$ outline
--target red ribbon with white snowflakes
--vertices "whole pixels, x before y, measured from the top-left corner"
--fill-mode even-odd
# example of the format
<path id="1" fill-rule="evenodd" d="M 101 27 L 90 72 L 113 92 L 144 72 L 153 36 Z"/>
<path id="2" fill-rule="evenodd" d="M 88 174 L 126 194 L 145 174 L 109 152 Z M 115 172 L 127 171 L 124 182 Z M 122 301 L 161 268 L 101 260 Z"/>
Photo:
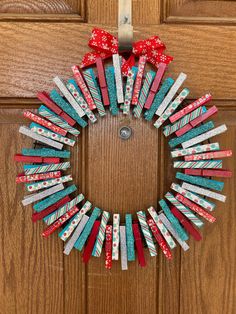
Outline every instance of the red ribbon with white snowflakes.
<path id="1" fill-rule="evenodd" d="M 158 36 L 153 36 L 145 40 L 141 40 L 133 43 L 133 48 L 130 56 L 127 61 L 124 58 L 122 65 L 122 70 L 123 74 L 127 74 L 128 70 L 135 64 L 135 57 L 143 56 L 147 56 L 147 61 L 157 67 L 160 62 L 168 64 L 173 60 L 173 58 L 162 53 L 166 47 L 161 41 Z M 82 60 L 81 67 L 82 68 L 95 64 L 96 58 L 100 57 L 103 59 L 109 58 L 114 54 L 118 53 L 118 41 L 116 37 L 102 29 L 94 28 L 92 32 L 92 36 L 87 45 L 94 50 L 85 54 Z"/>

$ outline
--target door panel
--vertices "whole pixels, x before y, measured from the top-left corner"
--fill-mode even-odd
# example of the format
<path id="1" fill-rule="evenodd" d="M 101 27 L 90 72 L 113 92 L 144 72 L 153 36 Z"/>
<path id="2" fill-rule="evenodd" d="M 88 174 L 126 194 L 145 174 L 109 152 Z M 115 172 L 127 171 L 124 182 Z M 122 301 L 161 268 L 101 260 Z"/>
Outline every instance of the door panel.
<path id="1" fill-rule="evenodd" d="M 63 246 L 56 233 L 46 240 L 40 237 L 45 225 L 31 222 L 32 206 L 22 207 L 20 202 L 24 194 L 23 187 L 15 184 L 15 176 L 21 172 L 21 166 L 13 164 L 13 156 L 23 147 L 31 147 L 32 141 L 18 134 L 19 126 L 28 122 L 21 115 L 25 108 L 34 110 L 39 104 L 35 97 L 36 91 L 52 89 L 52 79 L 56 74 L 65 79 L 73 76 L 69 68 L 74 64 L 79 64 L 84 53 L 88 51 L 87 43 L 93 27 L 98 26 L 117 34 L 117 1 L 98 0 L 34 1 L 5 1 L 0 2 L 0 112 L 1 162 L 0 169 L 2 208 L 0 212 L 1 229 L 0 300 L 0 313 L 6 314 L 45 313 L 55 314 L 80 313 L 96 314 L 111 313 L 147 314 L 206 313 L 232 313 L 236 312 L 235 297 L 235 229 L 232 223 L 235 219 L 235 179 L 227 180 L 224 192 L 228 199 L 226 204 L 219 204 L 214 214 L 218 221 L 213 225 L 206 223 L 202 231 L 203 240 L 198 243 L 190 240 L 190 250 L 184 253 L 178 247 L 173 251 L 174 261 L 168 262 L 159 251 L 158 258 L 151 258 L 145 248 L 145 255 L 148 266 L 142 270 L 137 263 L 130 263 L 128 272 L 121 272 L 119 262 L 115 262 L 111 271 L 104 270 L 104 258 L 92 258 L 88 266 L 83 265 L 80 253 L 74 251 L 68 256 L 63 256 Z M 221 110 L 216 119 L 217 126 L 225 122 L 230 130 L 219 138 L 223 149 L 231 148 L 235 151 L 236 90 L 235 86 L 236 50 L 235 1 L 205 1 L 133 0 L 133 19 L 135 41 L 158 34 L 168 48 L 167 52 L 175 58 L 166 75 L 175 78 L 183 70 L 188 76 L 185 86 L 191 89 L 189 102 L 210 91 L 213 96 L 213 103 Z M 158 199 L 167 191 L 174 177 L 167 141 L 150 123 L 133 119 L 127 119 L 122 116 L 112 117 L 108 115 L 83 131 L 72 153 L 73 176 L 81 191 L 96 205 L 112 212 L 133 212 L 156 204 Z M 119 127 L 129 125 L 133 130 L 132 139 L 123 142 L 118 135 Z M 225 167 L 234 170 L 235 157 L 225 160 Z"/>

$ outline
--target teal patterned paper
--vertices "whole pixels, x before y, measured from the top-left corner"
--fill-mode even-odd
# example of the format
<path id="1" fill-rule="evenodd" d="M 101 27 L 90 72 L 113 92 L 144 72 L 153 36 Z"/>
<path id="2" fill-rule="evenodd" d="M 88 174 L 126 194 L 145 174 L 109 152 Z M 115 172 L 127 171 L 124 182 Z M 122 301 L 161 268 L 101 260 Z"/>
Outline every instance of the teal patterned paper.
<path id="1" fill-rule="evenodd" d="M 170 147 L 172 148 L 180 144 L 197 136 L 201 134 L 214 128 L 214 123 L 211 121 L 208 122 L 196 128 L 194 128 L 188 132 L 183 135 L 179 137 L 176 137 L 172 139 L 168 142 Z"/>
<path id="2" fill-rule="evenodd" d="M 174 83 L 174 81 L 173 79 L 169 77 L 163 83 L 155 97 L 150 109 L 145 112 L 144 116 L 147 121 L 151 121 L 156 111 L 162 102 L 165 97 L 165 96 L 170 89 Z"/>
<path id="3" fill-rule="evenodd" d="M 105 74 L 108 88 L 108 92 L 110 101 L 110 110 L 112 115 L 117 115 L 119 111 L 119 109 L 117 103 L 117 96 L 115 80 L 114 67 L 112 66 L 110 66 L 105 69 Z"/>
<path id="4" fill-rule="evenodd" d="M 183 173 L 177 172 L 176 174 L 176 178 L 184 181 L 187 182 L 194 184 L 211 189 L 217 190 L 218 191 L 222 191 L 224 187 L 224 182 L 222 182 L 215 180 L 204 178 L 200 176 L 191 176 Z"/>
<path id="5" fill-rule="evenodd" d="M 58 90 L 53 89 L 50 93 L 50 98 L 64 111 L 69 115 L 83 128 L 87 126 L 87 122 L 80 117 L 74 109 L 57 91 Z"/>
<path id="6" fill-rule="evenodd" d="M 82 250 L 86 241 L 89 236 L 93 226 L 96 220 L 100 215 L 102 210 L 97 207 L 95 207 L 87 223 L 80 236 L 77 240 L 75 244 L 74 243 L 74 247 L 80 251 Z"/>
<path id="7" fill-rule="evenodd" d="M 174 229 L 175 229 L 179 236 L 182 241 L 185 241 L 189 239 L 188 235 L 185 231 L 184 229 L 180 224 L 178 220 L 171 212 L 166 202 L 163 199 L 159 201 L 159 203 L 163 210 L 166 216 L 171 223 Z"/>
<path id="8" fill-rule="evenodd" d="M 29 148 L 23 148 L 22 151 L 22 155 L 27 156 L 32 156 L 49 157 L 53 157 L 66 158 L 70 158 L 70 151 L 67 150 L 59 151 L 52 149 L 48 148 L 32 149 L 34 148 L 27 149 Z"/>
<path id="9" fill-rule="evenodd" d="M 65 189 L 54 194 L 50 196 L 35 204 L 33 207 L 35 211 L 39 212 L 50 206 L 54 204 L 66 196 L 72 193 L 77 190 L 77 189 L 76 185 L 71 185 Z"/>
<path id="10" fill-rule="evenodd" d="M 125 217 L 126 229 L 126 233 L 127 249 L 127 253 L 128 261 L 135 261 L 135 256 L 134 241 L 134 237 L 132 227 L 132 215 L 130 214 L 126 214 Z"/>

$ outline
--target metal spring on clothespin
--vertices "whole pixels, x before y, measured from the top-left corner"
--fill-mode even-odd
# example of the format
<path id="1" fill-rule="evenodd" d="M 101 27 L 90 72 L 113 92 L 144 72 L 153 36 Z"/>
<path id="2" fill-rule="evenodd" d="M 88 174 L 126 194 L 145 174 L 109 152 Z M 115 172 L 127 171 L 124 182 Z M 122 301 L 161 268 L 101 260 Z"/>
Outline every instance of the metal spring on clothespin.
<path id="1" fill-rule="evenodd" d="M 119 0 L 118 17 L 118 43 L 119 51 L 123 52 L 124 51 L 130 51 L 132 50 L 133 36 L 132 15 L 132 0 Z"/>

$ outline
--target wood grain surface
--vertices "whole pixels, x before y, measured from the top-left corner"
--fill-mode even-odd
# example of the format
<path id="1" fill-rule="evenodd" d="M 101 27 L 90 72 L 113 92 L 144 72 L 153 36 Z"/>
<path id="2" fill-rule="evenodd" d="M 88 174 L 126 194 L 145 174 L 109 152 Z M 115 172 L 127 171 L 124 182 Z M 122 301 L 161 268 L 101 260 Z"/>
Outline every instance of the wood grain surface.
<path id="1" fill-rule="evenodd" d="M 213 214 L 218 218 L 215 224 L 206 223 L 201 232 L 203 240 L 199 242 L 189 241 L 190 250 L 184 253 L 179 247 L 173 250 L 174 261 L 168 262 L 159 250 L 157 258 L 151 258 L 145 248 L 145 255 L 148 266 L 142 270 L 136 262 L 130 263 L 128 272 L 120 271 L 120 262 L 115 262 L 111 271 L 104 270 L 104 256 L 92 259 L 87 267 L 82 263 L 81 254 L 75 250 L 68 256 L 63 255 L 63 244 L 56 233 L 48 239 L 42 239 L 41 234 L 46 225 L 31 222 L 32 206 L 22 207 L 20 202 L 25 193 L 23 187 L 15 184 L 15 176 L 23 170 L 20 164 L 15 165 L 13 159 L 14 153 L 20 153 L 22 147 L 31 147 L 32 141 L 18 134 L 19 125 L 29 123 L 21 116 L 24 109 L 36 109 L 39 103 L 34 96 L 38 90 L 51 90 L 53 76 L 58 75 L 64 79 L 71 77 L 71 65 L 80 63 L 83 54 L 88 51 L 87 42 L 92 28 L 98 24 L 116 35 L 117 2 L 104 0 L 89 1 L 7 1 L 0 1 L 0 128 L 1 150 L 0 178 L 1 182 L 0 195 L 2 202 L 0 213 L 1 232 L 0 251 L 0 314 L 7 314 L 95 314 L 206 314 L 234 314 L 236 310 L 235 264 L 236 260 L 235 197 L 236 182 L 234 178 L 226 181 L 224 193 L 228 196 L 225 204 L 220 203 Z M 167 141 L 151 124 L 141 120 L 108 115 L 83 131 L 72 153 L 72 169 L 74 181 L 93 204 L 112 212 L 134 212 L 152 205 L 157 206 L 157 202 L 169 188 L 174 176 Z M 235 72 L 236 64 L 235 25 L 227 26 L 224 17 L 224 11 L 218 10 L 218 25 L 207 25 L 203 13 L 194 11 L 196 5 L 214 6 L 214 1 L 173 1 L 172 5 L 181 8 L 186 2 L 192 10 L 180 21 L 174 20 L 169 24 L 160 24 L 165 14 L 165 0 L 134 1 L 133 12 L 135 31 L 135 40 L 143 39 L 157 33 L 168 47 L 168 53 L 174 56 L 174 61 L 169 67 L 167 75 L 175 78 L 183 70 L 188 76 L 185 86 L 191 90 L 188 101 L 210 91 L 214 97 L 212 103 L 220 109 L 215 125 L 226 123 L 230 131 L 218 137 L 223 149 L 231 148 L 235 154 L 236 138 L 236 103 Z M 123 141 L 118 137 L 119 128 L 126 125 L 132 127 L 133 135 L 128 141 Z M 235 155 L 223 162 L 225 168 L 235 170 Z M 202 18 L 198 25 L 185 25 L 195 16 Z M 19 3 L 27 4 L 17 12 Z M 14 13 L 3 11 L 3 5 Z M 46 8 L 44 13 L 35 8 Z M 75 20 L 87 22 L 78 24 Z M 37 23 L 32 16 L 37 16 Z M 71 11 L 66 12 L 65 6 Z M 3 15 L 7 21 L 3 22 Z"/>

